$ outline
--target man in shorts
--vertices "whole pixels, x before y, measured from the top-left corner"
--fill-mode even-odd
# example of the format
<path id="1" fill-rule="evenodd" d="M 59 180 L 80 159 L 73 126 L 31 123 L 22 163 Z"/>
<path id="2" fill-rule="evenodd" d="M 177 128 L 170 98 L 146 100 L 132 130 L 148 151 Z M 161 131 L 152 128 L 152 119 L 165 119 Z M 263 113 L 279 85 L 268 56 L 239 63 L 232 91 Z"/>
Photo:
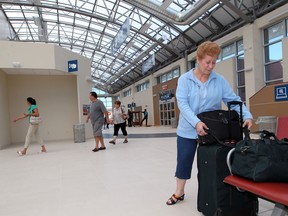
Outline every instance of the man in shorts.
<path id="1" fill-rule="evenodd" d="M 108 124 L 109 119 L 108 112 L 102 101 L 97 99 L 97 94 L 94 92 L 90 92 L 90 94 L 89 98 L 91 101 L 90 109 L 90 113 L 88 115 L 86 121 L 87 124 L 90 118 L 93 130 L 93 133 L 95 140 L 96 145 L 95 148 L 91 151 L 96 152 L 99 150 L 105 150 L 106 148 L 104 144 L 104 140 L 102 132 L 102 128 L 104 124 L 105 120 L 104 116 L 106 117 L 106 121 Z M 99 148 L 99 141 L 101 145 Z"/>

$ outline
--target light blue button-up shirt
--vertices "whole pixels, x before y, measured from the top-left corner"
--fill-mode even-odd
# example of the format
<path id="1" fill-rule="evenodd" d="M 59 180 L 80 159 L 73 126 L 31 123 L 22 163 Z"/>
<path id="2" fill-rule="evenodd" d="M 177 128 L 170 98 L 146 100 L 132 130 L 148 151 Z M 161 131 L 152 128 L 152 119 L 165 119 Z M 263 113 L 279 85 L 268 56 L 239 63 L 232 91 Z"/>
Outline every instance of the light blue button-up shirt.
<path id="1" fill-rule="evenodd" d="M 177 135 L 186 138 L 195 139 L 198 137 L 196 129 L 196 125 L 200 120 L 197 116 L 197 114 L 207 111 L 217 110 L 221 109 L 221 102 L 223 101 L 226 106 L 228 101 L 241 101 L 240 97 L 236 95 L 227 80 L 221 75 L 213 71 L 210 75 L 208 80 L 204 83 L 197 79 L 194 73 L 194 69 L 193 69 L 182 75 L 178 80 L 178 83 L 176 92 L 176 96 L 178 105 L 180 112 L 179 121 L 177 129 Z M 243 120 L 252 119 L 252 115 L 247 109 L 245 105 L 243 105 Z M 240 113 L 240 107 L 237 105 L 230 108 Z"/>

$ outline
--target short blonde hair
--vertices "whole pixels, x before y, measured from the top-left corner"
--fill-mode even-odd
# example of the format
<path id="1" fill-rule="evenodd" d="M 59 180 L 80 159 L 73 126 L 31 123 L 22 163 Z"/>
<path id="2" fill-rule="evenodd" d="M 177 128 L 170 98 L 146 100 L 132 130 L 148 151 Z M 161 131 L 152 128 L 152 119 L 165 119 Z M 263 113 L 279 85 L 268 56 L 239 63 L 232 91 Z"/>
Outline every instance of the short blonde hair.
<path id="1" fill-rule="evenodd" d="M 202 59 L 206 56 L 204 55 L 214 56 L 212 57 L 216 56 L 218 58 L 219 55 L 221 50 L 219 46 L 219 45 L 214 42 L 210 41 L 206 41 L 201 44 L 200 45 L 197 49 L 197 57 L 201 59 Z"/>

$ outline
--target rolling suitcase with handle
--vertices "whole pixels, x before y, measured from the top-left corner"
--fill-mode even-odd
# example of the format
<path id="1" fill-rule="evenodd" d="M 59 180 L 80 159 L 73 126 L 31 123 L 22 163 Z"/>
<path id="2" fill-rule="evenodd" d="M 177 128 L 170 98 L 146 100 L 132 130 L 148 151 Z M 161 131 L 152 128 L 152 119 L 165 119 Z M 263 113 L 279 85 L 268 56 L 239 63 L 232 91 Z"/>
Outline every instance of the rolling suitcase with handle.
<path id="1" fill-rule="evenodd" d="M 228 120 L 224 121 L 223 127 L 215 128 L 222 131 L 225 126 L 227 130 L 227 140 L 220 140 L 212 134 L 217 134 L 210 130 L 210 135 L 212 135 L 216 143 L 211 145 L 200 144 L 197 150 L 198 183 L 198 196 L 197 205 L 198 211 L 202 212 L 206 216 L 256 216 L 258 211 L 258 198 L 253 195 L 246 192 L 239 192 L 236 188 L 226 184 L 223 182 L 224 178 L 230 174 L 226 161 L 227 155 L 231 148 L 234 147 L 236 141 L 243 139 L 243 133 L 242 126 L 243 122 L 242 113 L 242 102 L 234 101 L 228 103 Z M 232 128 L 231 125 L 230 112 L 233 105 L 240 105 L 240 115 L 238 124 L 235 122 Z M 231 129 L 237 130 L 239 134 L 237 139 L 233 141 Z M 236 127 L 239 125 L 239 128 Z"/>
<path id="2" fill-rule="evenodd" d="M 226 176 L 230 175 L 230 173 L 226 162 L 226 158 L 230 148 L 219 144 L 213 145 L 200 145 L 197 150 L 198 183 L 198 198 L 197 205 L 198 211 L 202 212 L 206 216 L 256 216 L 258 211 L 258 198 L 247 192 L 239 192 L 236 188 L 226 184 L 223 181 Z"/>

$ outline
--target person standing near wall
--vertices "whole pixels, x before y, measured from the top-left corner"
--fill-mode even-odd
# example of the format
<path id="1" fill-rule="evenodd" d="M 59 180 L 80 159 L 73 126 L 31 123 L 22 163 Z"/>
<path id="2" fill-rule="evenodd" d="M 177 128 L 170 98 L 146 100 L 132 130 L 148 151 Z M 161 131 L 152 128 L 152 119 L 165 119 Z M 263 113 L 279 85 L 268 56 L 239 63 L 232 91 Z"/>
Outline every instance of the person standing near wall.
<path id="1" fill-rule="evenodd" d="M 119 101 L 115 101 L 114 104 L 113 115 L 112 120 L 113 118 L 114 128 L 113 140 L 112 140 L 108 143 L 115 144 L 116 144 L 116 140 L 118 136 L 119 129 L 121 128 L 122 134 L 124 135 L 124 139 L 123 143 L 128 143 L 127 133 L 126 128 L 126 119 L 127 115 L 126 115 L 121 107 L 121 102 Z"/>
<path id="2" fill-rule="evenodd" d="M 108 112 L 102 101 L 97 99 L 97 93 L 93 92 L 90 92 L 90 94 L 89 98 L 91 102 L 90 108 L 90 112 L 87 116 L 86 123 L 88 123 L 90 118 L 93 130 L 93 133 L 95 140 L 96 147 L 91 151 L 96 152 L 99 150 L 105 150 L 106 148 L 104 144 L 104 140 L 102 132 L 102 128 L 104 124 L 106 117 L 106 124 L 109 121 Z M 99 147 L 99 141 L 101 145 L 101 147 Z M 105 119 L 104 117 L 105 115 Z"/>
<path id="3" fill-rule="evenodd" d="M 131 110 L 129 108 L 128 110 L 128 127 L 130 127 L 134 126 L 135 127 L 134 123 L 133 122 L 133 114 Z"/>
<path id="4" fill-rule="evenodd" d="M 141 127 L 143 122 L 145 119 L 146 121 L 146 128 L 148 125 L 148 113 L 146 109 L 144 109 L 144 112 L 141 112 L 144 114 L 144 118 L 142 120 L 140 124 Z"/>
<path id="5" fill-rule="evenodd" d="M 43 141 L 39 133 L 39 123 L 37 124 L 31 124 L 31 122 L 30 120 L 32 116 L 37 117 L 39 117 L 40 116 L 38 108 L 36 104 L 36 100 L 31 97 L 28 97 L 27 100 L 28 109 L 28 113 L 27 114 L 25 113 L 21 116 L 15 119 L 14 120 L 15 123 L 19 120 L 23 119 L 28 117 L 29 121 L 29 126 L 25 141 L 24 149 L 22 151 L 18 151 L 17 154 L 20 156 L 26 155 L 27 151 L 32 139 L 32 137 L 34 134 L 38 142 L 41 146 L 41 150 L 40 153 L 48 152 L 47 151 Z"/>

